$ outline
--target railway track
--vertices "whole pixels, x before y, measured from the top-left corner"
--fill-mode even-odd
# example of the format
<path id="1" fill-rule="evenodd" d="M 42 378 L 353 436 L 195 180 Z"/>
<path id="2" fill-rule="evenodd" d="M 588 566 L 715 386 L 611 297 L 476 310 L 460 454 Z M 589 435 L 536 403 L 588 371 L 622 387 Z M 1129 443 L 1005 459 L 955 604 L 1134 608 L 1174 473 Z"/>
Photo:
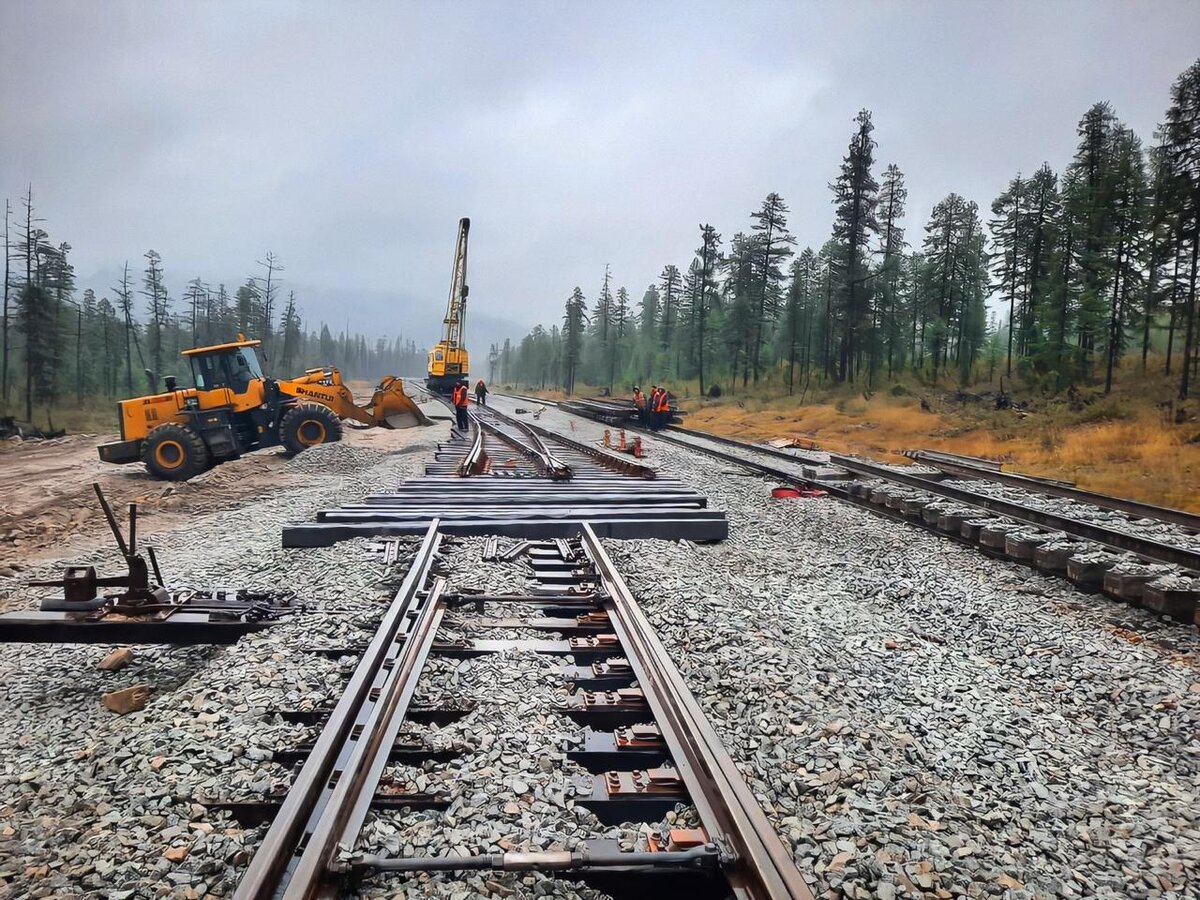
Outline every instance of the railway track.
<path id="1" fill-rule="evenodd" d="M 390 492 L 369 495 L 359 501 L 319 512 L 315 523 L 290 525 L 283 530 L 284 547 L 326 546 L 352 537 L 390 537 L 422 534 L 436 517 L 444 532 L 461 535 L 500 535 L 525 538 L 574 537 L 583 521 L 604 537 L 687 539 L 702 542 L 723 540 L 729 532 L 724 512 L 708 508 L 707 498 L 679 480 L 659 476 L 655 469 L 630 455 L 615 453 L 488 408 L 473 407 L 468 434 L 456 431 L 439 447 L 423 478 L 411 479 Z"/>
<path id="2" fill-rule="evenodd" d="M 1104 592 L 1183 621 L 1200 623 L 1200 515 L 1092 493 L 1063 483 L 1012 475 L 939 455 L 919 459 L 929 466 L 892 466 L 842 454 L 777 449 L 674 425 L 659 432 L 645 432 L 657 439 L 690 449 L 789 484 L 820 488 L 843 500 L 867 507 L 881 514 L 936 531 L 987 552 L 1066 577 L 1086 592 Z M 609 404 L 600 404 L 595 418 L 606 423 L 611 419 Z M 583 416 L 587 404 L 572 404 L 566 411 Z M 1069 512 L 1054 508 L 1053 499 L 1068 501 Z M 553 402 L 518 396 L 524 402 L 556 406 Z"/>
<path id="3" fill-rule="evenodd" d="M 467 872 L 522 873 L 582 881 L 617 897 L 743 898 L 749 900 L 813 897 L 804 881 L 593 530 L 584 524 L 577 539 L 518 543 L 501 552 L 496 538 L 488 540 L 479 565 L 527 557 L 534 580 L 524 593 L 499 595 L 454 592 L 454 572 L 438 571 L 439 552 L 448 538 L 434 521 L 423 536 L 405 578 L 301 768 L 234 895 L 242 899 L 335 897 L 365 879 Z M 360 839 L 369 817 L 393 815 L 406 808 L 445 809 L 450 803 L 396 792 L 387 775 L 427 662 L 438 657 L 511 659 L 524 653 L 560 661 L 573 690 L 555 714 L 569 716 L 579 727 L 566 756 L 583 779 L 572 802 L 590 812 L 598 836 L 569 846 L 502 848 L 481 846 L 466 855 L 375 852 Z M 453 627 L 469 634 L 501 627 L 544 636 L 496 640 L 441 637 L 454 618 Z M 646 837 L 640 846 L 626 848 L 606 836 L 605 825 L 637 823 Z M 485 616 L 486 609 L 535 613 L 521 620 Z M 422 756 L 410 747 L 405 759 Z"/>

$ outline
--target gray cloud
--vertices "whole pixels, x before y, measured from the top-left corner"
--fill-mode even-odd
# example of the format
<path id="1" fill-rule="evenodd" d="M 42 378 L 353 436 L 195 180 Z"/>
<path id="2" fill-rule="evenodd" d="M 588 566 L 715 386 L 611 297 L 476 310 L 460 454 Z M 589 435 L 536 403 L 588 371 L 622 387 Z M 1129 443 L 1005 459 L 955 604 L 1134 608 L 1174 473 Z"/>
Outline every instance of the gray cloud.
<path id="1" fill-rule="evenodd" d="M 173 286 L 197 275 L 236 284 L 269 247 L 287 264 L 286 279 L 311 317 L 433 341 L 448 283 L 454 225 L 461 215 L 472 216 L 471 283 L 475 308 L 519 328 L 560 316 L 561 302 L 576 283 L 594 295 L 606 262 L 636 297 L 668 261 L 685 265 L 697 242 L 696 223 L 709 220 L 727 237 L 750 226 L 748 215 L 772 189 L 786 197 L 799 241 L 818 246 L 829 233 L 831 182 L 859 107 L 874 110 L 880 166 L 895 161 L 909 176 L 909 239 L 917 241 L 932 204 L 952 189 L 986 206 L 1009 178 L 1046 160 L 1059 169 L 1072 153 L 1076 120 L 1091 102 L 1105 98 L 1147 140 L 1162 113 L 1171 81 L 1199 52 L 1200 3 L 1174 3 L 553 3 L 26 3 L 0 3 L 0 190 L 15 198 L 29 181 L 53 238 L 71 242 L 82 286 L 108 288 L 111 269 L 153 247 L 162 253 Z"/>

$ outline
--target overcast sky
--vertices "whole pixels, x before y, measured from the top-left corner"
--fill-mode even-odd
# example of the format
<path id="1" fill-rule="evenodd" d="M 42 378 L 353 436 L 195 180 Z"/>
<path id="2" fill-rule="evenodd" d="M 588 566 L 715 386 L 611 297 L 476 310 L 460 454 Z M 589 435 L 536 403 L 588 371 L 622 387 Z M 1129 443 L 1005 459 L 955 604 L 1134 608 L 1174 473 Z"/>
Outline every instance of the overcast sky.
<path id="1" fill-rule="evenodd" d="M 158 249 L 176 294 L 190 277 L 238 282 L 271 248 L 309 316 L 433 342 L 447 291 L 456 222 L 472 217 L 470 268 L 473 310 L 512 322 L 513 331 L 561 316 L 562 302 L 577 283 L 593 298 L 607 264 L 636 299 L 667 262 L 685 266 L 698 242 L 698 223 L 711 221 L 728 241 L 770 190 L 784 195 L 799 242 L 819 247 L 831 227 L 830 190 L 859 108 L 875 112 L 878 168 L 895 161 L 908 176 L 910 240 L 918 240 L 933 203 L 954 190 L 986 207 L 1008 179 L 1047 160 L 1058 170 L 1073 153 L 1076 123 L 1089 104 L 1104 99 L 1147 141 L 1167 104 L 1169 84 L 1200 54 L 1200 2 L 653 3 L 78 2 L 0 1 L 0 191 L 16 200 L 29 182 L 53 240 L 70 242 L 81 286 L 104 291 L 116 266 Z"/>

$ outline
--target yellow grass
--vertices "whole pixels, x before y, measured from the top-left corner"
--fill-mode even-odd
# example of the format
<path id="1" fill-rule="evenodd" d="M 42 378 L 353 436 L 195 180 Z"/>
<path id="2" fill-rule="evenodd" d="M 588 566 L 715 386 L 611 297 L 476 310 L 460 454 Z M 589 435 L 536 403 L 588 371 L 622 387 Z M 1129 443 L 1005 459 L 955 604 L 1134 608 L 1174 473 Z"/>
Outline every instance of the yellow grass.
<path id="1" fill-rule="evenodd" d="M 684 401 L 688 426 L 752 440 L 792 437 L 813 441 L 824 449 L 896 461 L 904 449 L 934 449 L 1003 461 L 1005 469 L 1074 481 L 1082 488 L 1200 512 L 1200 441 L 1200 426 L 1193 422 L 1176 426 L 1154 408 L 1118 412 L 1126 418 L 1088 423 L 1066 423 L 1056 411 L 958 411 L 924 412 L 917 398 L 876 395 L 869 400 L 857 396 L 800 406 L 784 396 L 773 400 L 729 398 Z"/>

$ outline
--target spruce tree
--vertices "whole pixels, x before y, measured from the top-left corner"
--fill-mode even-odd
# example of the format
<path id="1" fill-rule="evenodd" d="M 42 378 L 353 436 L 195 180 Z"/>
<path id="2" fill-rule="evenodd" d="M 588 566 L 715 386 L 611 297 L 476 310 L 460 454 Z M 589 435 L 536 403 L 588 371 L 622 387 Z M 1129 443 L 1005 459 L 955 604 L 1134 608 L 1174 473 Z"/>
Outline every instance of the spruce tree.
<path id="1" fill-rule="evenodd" d="M 831 187 L 834 194 L 835 216 L 833 235 L 840 246 L 838 295 L 844 306 L 844 330 L 841 339 L 838 381 L 852 380 L 857 366 L 869 316 L 864 300 L 865 290 L 867 249 L 870 236 L 878 230 L 876 215 L 878 185 L 871 172 L 875 142 L 871 137 L 873 126 L 870 111 L 863 109 L 856 118 L 858 128 L 852 137 L 837 180 Z"/>
<path id="2" fill-rule="evenodd" d="M 791 247 L 796 241 L 787 231 L 787 205 L 777 193 L 771 192 L 764 200 L 759 210 L 751 214 L 755 222 L 751 230 L 757 233 L 750 245 L 750 262 L 752 278 L 753 328 L 753 340 L 750 349 L 750 364 L 756 384 L 762 369 L 761 351 L 770 329 L 778 317 L 783 283 L 785 276 L 781 266 L 792 253 Z"/>

